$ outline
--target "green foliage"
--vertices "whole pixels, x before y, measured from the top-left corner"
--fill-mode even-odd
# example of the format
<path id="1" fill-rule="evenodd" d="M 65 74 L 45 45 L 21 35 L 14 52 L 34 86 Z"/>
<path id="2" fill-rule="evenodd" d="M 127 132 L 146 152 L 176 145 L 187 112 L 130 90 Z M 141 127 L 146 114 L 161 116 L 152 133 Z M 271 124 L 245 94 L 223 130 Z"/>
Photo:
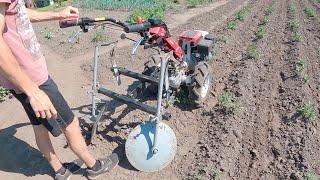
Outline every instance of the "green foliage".
<path id="1" fill-rule="evenodd" d="M 121 9 L 125 10 L 140 9 L 149 8 L 155 5 L 156 5 L 156 0 L 79 0 L 79 3 L 80 7 L 84 8 L 97 9 L 102 9 L 106 10 L 111 9 Z"/>
<path id="2" fill-rule="evenodd" d="M 296 42 L 301 42 L 303 39 L 302 35 L 298 32 L 294 31 L 296 32 L 292 32 L 291 36 L 293 41 Z"/>
<path id="3" fill-rule="evenodd" d="M 149 19 L 150 18 L 158 18 L 163 20 L 164 19 L 165 7 L 167 6 L 163 5 L 158 5 L 150 8 L 138 9 L 134 10 L 130 16 L 128 17 L 128 21 L 132 23 L 136 22 L 138 16 L 140 16 L 145 20 Z"/>
<path id="4" fill-rule="evenodd" d="M 264 25 L 260 26 L 259 25 L 258 32 L 257 30 L 256 35 L 257 39 L 261 39 L 265 36 L 266 32 L 266 26 Z"/>
<path id="5" fill-rule="evenodd" d="M 316 13 L 315 9 L 311 8 L 307 7 L 309 8 L 305 8 L 304 11 L 308 17 L 315 17 Z"/>
<path id="6" fill-rule="evenodd" d="M 300 28 L 300 24 L 299 20 L 295 19 L 291 20 L 289 22 L 289 28 L 294 32 L 295 32 Z"/>
<path id="7" fill-rule="evenodd" d="M 249 46 L 246 50 L 246 57 L 249 59 L 253 59 L 258 60 L 260 57 L 260 52 L 258 51 L 256 46 L 252 45 L 253 46 Z"/>
<path id="8" fill-rule="evenodd" d="M 250 4 L 248 5 L 243 9 L 240 11 L 236 13 L 236 19 L 241 20 L 239 21 L 244 21 L 244 20 L 247 15 L 251 10 L 253 6 L 251 5 L 253 4 Z"/>
<path id="9" fill-rule="evenodd" d="M 218 98 L 219 104 L 219 106 L 227 113 L 229 113 L 233 114 L 241 110 L 242 108 L 241 104 L 240 99 L 233 94 L 234 93 L 229 92 L 225 92 Z"/>
<path id="10" fill-rule="evenodd" d="M 235 30 L 237 26 L 237 23 L 234 21 L 232 21 L 228 23 L 227 26 L 228 29 Z"/>
<path id="11" fill-rule="evenodd" d="M 50 0 L 36 0 L 34 1 L 37 7 L 39 8 L 47 6 L 51 5 L 50 4 Z"/>
<path id="12" fill-rule="evenodd" d="M 93 39 L 92 37 L 92 42 L 96 42 L 94 43 L 100 42 L 106 40 L 106 37 L 104 33 L 104 29 L 97 29 L 94 34 Z"/>
<path id="13" fill-rule="evenodd" d="M 5 97 L 9 95 L 10 93 L 10 91 L 5 88 L 1 86 L 0 87 L 0 102 L 5 100 Z"/>
<path id="14" fill-rule="evenodd" d="M 307 172 L 305 176 L 304 175 L 304 180 L 318 180 L 318 177 L 315 172 Z M 320 3 L 320 0 L 318 0 L 319 1 Z"/>
<path id="15" fill-rule="evenodd" d="M 304 60 L 300 60 L 297 64 L 296 67 L 296 71 L 297 75 L 303 78 L 306 83 L 310 80 L 310 78 L 307 73 L 306 71 L 307 65 L 306 67 L 306 62 Z"/>
<path id="16" fill-rule="evenodd" d="M 299 110 L 299 112 L 302 116 L 302 117 L 308 121 L 313 121 L 318 118 L 319 114 L 318 110 L 315 105 L 315 104 L 311 103 L 313 102 L 307 102 L 309 103 L 305 103 Z"/>
<path id="17" fill-rule="evenodd" d="M 52 31 L 47 31 L 45 37 L 47 40 L 51 40 L 54 36 Z"/>

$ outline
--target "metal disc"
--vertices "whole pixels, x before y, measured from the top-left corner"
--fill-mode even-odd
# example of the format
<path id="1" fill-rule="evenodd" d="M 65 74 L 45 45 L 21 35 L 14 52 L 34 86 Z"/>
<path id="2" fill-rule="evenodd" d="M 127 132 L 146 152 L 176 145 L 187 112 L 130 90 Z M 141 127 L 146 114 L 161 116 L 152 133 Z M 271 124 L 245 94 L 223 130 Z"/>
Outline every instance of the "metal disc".
<path id="1" fill-rule="evenodd" d="M 176 153 L 177 147 L 177 142 L 175 134 L 171 128 L 166 124 L 162 122 L 159 123 L 157 148 L 158 152 L 156 154 L 152 153 L 152 149 L 154 140 L 154 135 L 156 127 L 156 123 L 149 121 L 141 124 L 136 127 L 130 134 L 127 140 L 125 145 L 126 155 L 128 159 L 132 166 L 141 171 L 148 172 L 153 172 L 161 170 L 165 167 L 173 160 Z"/>

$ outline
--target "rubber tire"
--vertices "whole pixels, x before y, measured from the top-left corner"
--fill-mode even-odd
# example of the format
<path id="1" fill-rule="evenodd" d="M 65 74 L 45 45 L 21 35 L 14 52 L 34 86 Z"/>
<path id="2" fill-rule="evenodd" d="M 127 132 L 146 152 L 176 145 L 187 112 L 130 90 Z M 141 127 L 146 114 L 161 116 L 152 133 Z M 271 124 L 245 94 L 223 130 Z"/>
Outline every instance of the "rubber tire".
<path id="1" fill-rule="evenodd" d="M 209 66 L 206 62 L 199 62 L 195 67 L 194 72 L 192 76 L 192 85 L 193 86 L 189 87 L 189 98 L 198 106 L 199 106 L 204 102 L 206 101 L 210 91 L 211 87 L 212 79 L 212 75 Z M 202 88 L 206 77 L 209 78 L 209 86 L 206 95 L 202 97 L 201 94 L 201 90 Z"/>

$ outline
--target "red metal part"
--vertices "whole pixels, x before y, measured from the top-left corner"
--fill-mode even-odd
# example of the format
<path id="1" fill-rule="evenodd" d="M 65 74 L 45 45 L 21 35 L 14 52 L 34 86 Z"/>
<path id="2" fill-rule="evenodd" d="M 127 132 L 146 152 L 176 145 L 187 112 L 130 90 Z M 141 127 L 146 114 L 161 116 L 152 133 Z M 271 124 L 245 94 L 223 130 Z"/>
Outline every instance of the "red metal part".
<path id="1" fill-rule="evenodd" d="M 198 31 L 185 31 L 181 33 L 178 38 L 179 40 L 186 41 L 193 43 L 197 43 L 202 37 L 202 33 Z"/>
<path id="2" fill-rule="evenodd" d="M 170 50 L 174 51 L 173 52 L 174 57 L 178 60 L 182 58 L 183 54 L 182 49 L 176 41 L 174 41 L 172 37 L 167 37 L 169 38 L 165 38 L 164 40 Z"/>
<path id="3" fill-rule="evenodd" d="M 163 27 L 159 26 L 161 27 L 154 27 L 149 29 L 149 33 L 154 36 L 161 37 L 165 38 L 167 36 L 167 32 L 166 31 Z"/>

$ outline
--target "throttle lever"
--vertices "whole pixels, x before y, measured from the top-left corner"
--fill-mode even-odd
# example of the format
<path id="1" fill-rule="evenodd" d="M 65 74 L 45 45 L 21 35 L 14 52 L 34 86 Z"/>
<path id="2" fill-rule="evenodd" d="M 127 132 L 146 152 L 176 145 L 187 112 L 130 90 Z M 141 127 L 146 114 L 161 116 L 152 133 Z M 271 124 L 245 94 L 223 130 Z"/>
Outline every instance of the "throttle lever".
<path id="1" fill-rule="evenodd" d="M 131 54 L 132 59 L 134 62 L 134 57 L 136 54 L 136 52 L 138 48 L 141 44 L 144 39 L 144 37 L 141 37 L 141 38 L 134 42 L 133 47 Z"/>

